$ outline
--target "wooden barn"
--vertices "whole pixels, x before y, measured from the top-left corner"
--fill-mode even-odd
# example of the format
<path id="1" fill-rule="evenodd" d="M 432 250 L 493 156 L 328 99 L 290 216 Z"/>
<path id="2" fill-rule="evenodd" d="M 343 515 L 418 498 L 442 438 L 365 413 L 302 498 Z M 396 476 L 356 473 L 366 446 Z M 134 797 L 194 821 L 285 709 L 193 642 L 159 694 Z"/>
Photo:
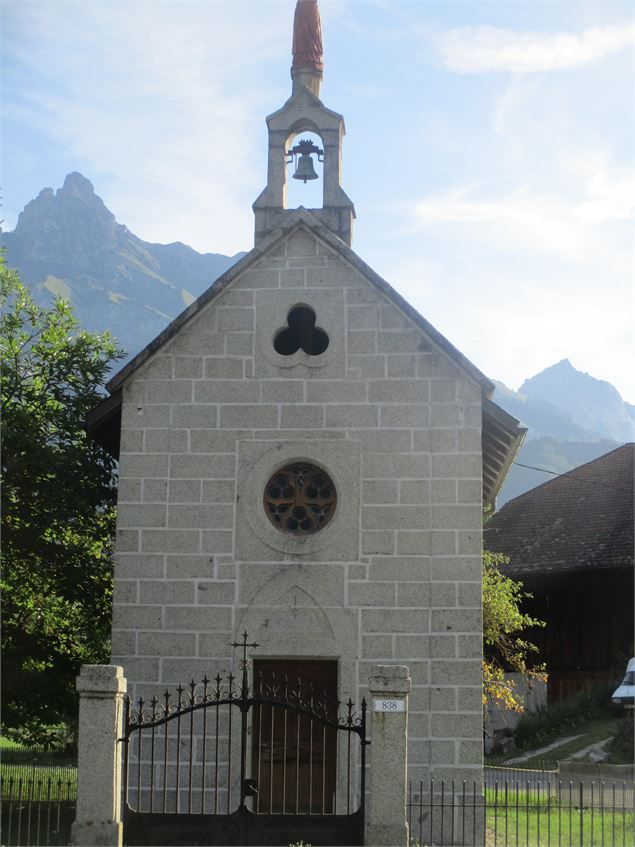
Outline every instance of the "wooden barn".
<path id="1" fill-rule="evenodd" d="M 564 699 L 575 692 L 598 683 L 617 683 L 623 672 L 627 658 L 633 655 L 634 621 L 633 601 L 634 547 L 634 474 L 635 444 L 629 443 L 509 501 L 486 525 L 485 548 L 508 555 L 511 561 L 504 569 L 507 574 L 521 580 L 533 598 L 524 602 L 526 611 L 547 623 L 547 627 L 532 629 L 530 640 L 537 644 L 549 671 L 548 700 L 552 702 Z"/>

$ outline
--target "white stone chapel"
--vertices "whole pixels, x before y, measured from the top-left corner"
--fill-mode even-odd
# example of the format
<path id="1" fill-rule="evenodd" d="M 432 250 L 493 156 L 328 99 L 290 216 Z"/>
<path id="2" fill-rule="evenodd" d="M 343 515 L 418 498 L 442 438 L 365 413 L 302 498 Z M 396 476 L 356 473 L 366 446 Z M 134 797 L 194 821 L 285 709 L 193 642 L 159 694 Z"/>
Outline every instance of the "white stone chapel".
<path id="1" fill-rule="evenodd" d="M 373 663 L 408 665 L 412 683 L 408 732 L 410 776 L 415 779 L 476 779 L 482 765 L 481 655 L 481 567 L 483 506 L 494 500 L 524 434 L 516 421 L 491 402 L 494 384 L 351 250 L 354 208 L 342 187 L 344 119 L 320 101 L 322 65 L 320 32 L 296 23 L 291 97 L 267 119 L 269 138 L 267 185 L 255 203 L 255 246 L 109 381 L 110 396 L 89 416 L 89 431 L 120 459 L 112 647 L 112 662 L 123 666 L 133 698 L 235 666 L 233 643 L 246 631 L 259 646 L 253 654 L 256 669 L 306 676 L 341 700 L 361 701 Z M 323 159 L 323 206 L 316 209 L 286 208 L 287 177 L 314 178 Z"/>

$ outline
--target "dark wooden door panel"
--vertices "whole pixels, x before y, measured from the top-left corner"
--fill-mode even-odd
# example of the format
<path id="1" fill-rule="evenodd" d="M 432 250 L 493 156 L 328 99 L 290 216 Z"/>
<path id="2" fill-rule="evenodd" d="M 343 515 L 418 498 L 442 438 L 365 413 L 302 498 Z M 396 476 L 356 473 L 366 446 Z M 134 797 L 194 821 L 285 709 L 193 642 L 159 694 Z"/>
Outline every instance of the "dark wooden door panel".
<path id="1" fill-rule="evenodd" d="M 326 814 L 334 812 L 337 748 L 337 731 L 318 720 L 290 709 L 267 704 L 258 704 L 254 709 L 253 722 L 252 777 L 256 784 L 257 792 L 254 807 L 258 813 L 300 813 Z M 256 688 L 277 685 L 283 690 L 299 692 L 303 700 L 322 703 L 334 719 L 337 713 L 337 661 L 256 660 L 254 667 Z"/>

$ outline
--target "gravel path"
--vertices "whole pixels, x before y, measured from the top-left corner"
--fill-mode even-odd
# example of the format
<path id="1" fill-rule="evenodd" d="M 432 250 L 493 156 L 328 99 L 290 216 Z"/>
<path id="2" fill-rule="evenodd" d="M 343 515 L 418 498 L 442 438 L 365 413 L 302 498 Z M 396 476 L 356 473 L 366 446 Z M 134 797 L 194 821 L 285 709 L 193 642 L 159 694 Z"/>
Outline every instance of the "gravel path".
<path id="1" fill-rule="evenodd" d="M 608 753 L 605 749 L 606 745 L 613 739 L 611 737 L 595 743 L 585 748 L 578 751 L 570 756 L 569 759 L 580 759 L 588 756 L 589 759 L 594 762 L 601 762 L 607 757 Z"/>
<path id="2" fill-rule="evenodd" d="M 531 751 L 515 758 L 509 759 L 505 762 L 505 765 L 518 764 L 526 761 L 532 758 L 538 757 L 558 747 L 573 741 L 581 737 L 581 734 L 573 736 L 559 739 L 539 749 Z"/>

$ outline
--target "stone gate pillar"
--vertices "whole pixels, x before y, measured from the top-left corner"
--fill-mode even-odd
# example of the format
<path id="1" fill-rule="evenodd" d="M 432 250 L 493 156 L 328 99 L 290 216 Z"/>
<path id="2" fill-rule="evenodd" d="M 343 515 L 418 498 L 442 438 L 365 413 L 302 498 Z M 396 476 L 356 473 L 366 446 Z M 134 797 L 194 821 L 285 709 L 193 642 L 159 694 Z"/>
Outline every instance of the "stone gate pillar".
<path id="1" fill-rule="evenodd" d="M 408 667 L 401 665 L 374 665 L 369 681 L 371 721 L 371 754 L 369 812 L 366 839 L 367 847 L 405 847 L 408 843 L 408 828 L 406 818 L 407 776 L 407 744 L 408 698 L 411 684 Z"/>
<path id="2" fill-rule="evenodd" d="M 76 819 L 72 827 L 72 844 L 87 847 L 98 845 L 105 847 L 118 847 L 122 844 L 123 830 L 121 816 L 121 776 L 122 746 L 118 741 L 122 734 L 123 699 L 127 687 L 122 667 L 114 665 L 83 665 L 77 680 L 77 689 L 80 696 L 78 754 L 78 777 Z"/>

